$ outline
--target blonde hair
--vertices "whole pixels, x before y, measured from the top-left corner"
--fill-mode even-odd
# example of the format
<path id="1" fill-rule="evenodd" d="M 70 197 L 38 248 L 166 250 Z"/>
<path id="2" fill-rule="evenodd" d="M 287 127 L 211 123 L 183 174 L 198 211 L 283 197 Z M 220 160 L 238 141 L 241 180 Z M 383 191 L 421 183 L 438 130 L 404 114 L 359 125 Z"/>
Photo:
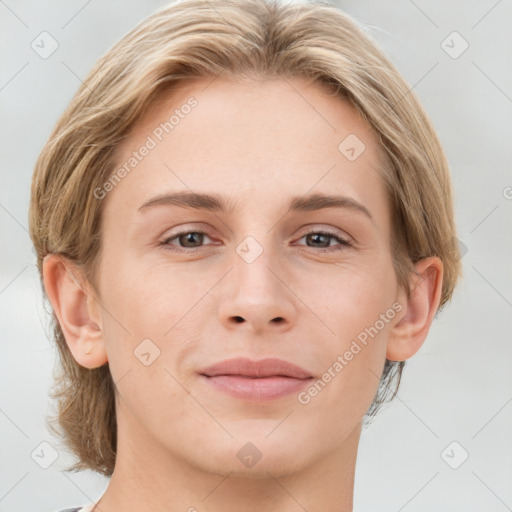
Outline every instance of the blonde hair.
<path id="1" fill-rule="evenodd" d="M 32 184 L 29 216 L 31 237 L 37 253 L 37 262 L 43 288 L 42 259 L 49 253 L 58 253 L 75 263 L 96 292 L 96 267 L 100 256 L 102 207 L 104 203 L 92 193 L 112 175 L 115 150 L 148 108 L 160 95 L 182 80 L 221 75 L 234 79 L 242 77 L 305 77 L 329 86 L 336 94 L 349 100 L 367 121 L 378 138 L 383 155 L 382 172 L 389 194 L 393 215 L 392 246 L 397 281 L 410 293 L 409 282 L 414 263 L 425 257 L 438 256 L 445 265 L 440 308 L 449 300 L 461 271 L 454 222 L 451 185 L 447 161 L 433 127 L 413 91 L 372 39 L 348 16 L 334 6 L 322 1 L 283 3 L 276 0 L 210 0 L 183 0 L 164 7 L 144 20 L 117 43 L 97 62 L 59 120 L 36 162 Z M 91 469 L 107 476 L 112 474 L 116 457 L 116 422 L 114 386 L 108 364 L 91 370 L 80 366 L 72 356 L 56 317 L 53 312 L 53 335 L 58 348 L 61 364 L 52 395 L 58 399 L 58 429 L 50 424 L 79 459 L 71 470 Z M 372 418 L 389 395 L 395 382 L 394 398 L 399 385 L 404 363 L 386 360 L 378 389 L 365 418 Z"/>

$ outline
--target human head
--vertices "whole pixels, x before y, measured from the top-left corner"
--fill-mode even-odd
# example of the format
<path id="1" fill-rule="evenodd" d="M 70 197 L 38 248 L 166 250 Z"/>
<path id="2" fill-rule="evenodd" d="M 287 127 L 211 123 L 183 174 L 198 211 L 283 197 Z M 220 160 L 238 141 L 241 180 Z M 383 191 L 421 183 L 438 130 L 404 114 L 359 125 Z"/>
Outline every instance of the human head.
<path id="1" fill-rule="evenodd" d="M 328 4 L 297 4 L 281 5 L 260 0 L 245 2 L 217 1 L 213 4 L 191 0 L 169 5 L 147 18 L 103 56 L 91 71 L 58 123 L 39 157 L 34 174 L 30 212 L 30 233 L 38 255 L 38 270 L 43 274 L 43 258 L 50 253 L 60 254 L 81 268 L 93 292 L 98 290 L 97 272 L 102 252 L 102 213 L 109 199 L 98 195 L 114 171 L 119 148 L 146 113 L 183 81 L 221 75 L 226 79 L 301 77 L 321 83 L 335 95 L 348 100 L 370 127 L 380 147 L 382 177 L 386 186 L 392 217 L 391 247 L 397 282 L 409 294 L 414 264 L 427 257 L 436 256 L 443 262 L 443 283 L 439 306 L 444 306 L 450 298 L 460 271 L 456 241 L 448 165 L 434 130 L 413 92 L 394 67 L 369 38 L 347 16 Z M 115 459 L 116 428 L 113 386 L 108 363 L 92 370 L 79 365 L 71 353 L 58 321 L 54 317 L 54 333 L 63 366 L 60 411 L 60 423 L 67 441 L 86 467 L 111 475 Z M 404 361 L 386 361 L 379 389 L 367 414 L 372 417 L 391 390 L 393 378 L 400 377 Z"/>

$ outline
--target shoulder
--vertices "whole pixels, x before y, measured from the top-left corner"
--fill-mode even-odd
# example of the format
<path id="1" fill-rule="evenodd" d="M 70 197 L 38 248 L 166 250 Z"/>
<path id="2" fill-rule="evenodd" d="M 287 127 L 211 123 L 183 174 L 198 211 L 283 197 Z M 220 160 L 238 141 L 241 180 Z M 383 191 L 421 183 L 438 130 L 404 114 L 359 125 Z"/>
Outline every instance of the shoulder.
<path id="1" fill-rule="evenodd" d="M 72 508 L 61 509 L 54 512 L 90 512 L 92 511 L 94 507 L 94 503 L 86 506 L 70 507 Z"/>
<path id="2" fill-rule="evenodd" d="M 55 511 L 56 512 L 92 512 L 95 506 L 95 503 L 91 503 L 89 504 L 84 506 L 72 507 Z"/>

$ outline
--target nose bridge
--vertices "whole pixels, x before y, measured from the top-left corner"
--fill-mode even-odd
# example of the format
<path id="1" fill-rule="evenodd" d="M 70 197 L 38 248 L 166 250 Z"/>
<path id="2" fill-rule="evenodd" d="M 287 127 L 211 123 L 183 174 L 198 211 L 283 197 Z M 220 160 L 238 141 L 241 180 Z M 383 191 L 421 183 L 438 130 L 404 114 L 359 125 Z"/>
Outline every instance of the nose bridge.
<path id="1" fill-rule="evenodd" d="M 278 265 L 277 257 L 279 253 L 277 237 L 278 231 L 272 223 L 278 213 L 267 202 L 263 196 L 248 198 L 235 223 L 235 231 L 240 237 L 234 247 L 235 253 L 233 260 L 238 269 L 250 271 L 249 274 L 268 271 L 267 266 L 272 267 Z M 257 263 L 256 267 L 252 266 Z"/>
<path id="2" fill-rule="evenodd" d="M 267 233 L 262 229 L 258 233 L 254 232 L 246 236 L 235 248 L 236 255 L 233 259 L 234 265 L 234 278 L 238 281 L 237 285 L 247 289 L 254 294 L 259 290 L 265 293 L 271 293 L 278 292 L 279 282 L 275 274 L 277 269 L 280 265 L 278 259 L 279 251 L 274 247 L 273 236 L 273 232 Z"/>

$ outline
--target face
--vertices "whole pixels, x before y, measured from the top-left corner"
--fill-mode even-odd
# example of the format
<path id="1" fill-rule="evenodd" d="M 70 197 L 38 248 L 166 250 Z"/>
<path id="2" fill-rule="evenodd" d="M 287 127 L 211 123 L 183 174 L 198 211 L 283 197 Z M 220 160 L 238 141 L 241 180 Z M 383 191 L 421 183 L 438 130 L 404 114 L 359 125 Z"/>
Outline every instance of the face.
<path id="1" fill-rule="evenodd" d="M 101 326 L 113 379 L 117 384 L 116 402 L 120 439 L 133 439 L 128 449 L 186 461 L 209 471 L 280 475 L 331 454 L 340 454 L 344 444 L 360 429 L 362 419 L 375 394 L 386 356 L 386 340 L 399 315 L 396 301 L 401 297 L 393 269 L 390 244 L 391 211 L 379 169 L 377 142 L 369 127 L 346 100 L 333 96 L 319 84 L 298 78 L 235 83 L 208 79 L 186 83 L 159 100 L 119 148 L 116 162 L 121 180 L 105 185 L 102 243 L 98 280 L 102 305 Z M 204 368 L 234 358 L 260 360 L 277 357 L 306 371 L 301 378 L 277 376 L 285 367 L 266 366 L 271 377 L 240 376 L 248 368 L 238 365 L 238 375 L 203 376 Z M 185 197 L 164 198 L 176 193 L 210 195 L 216 199 Z M 246 455 L 258 457 L 262 458 L 251 468 Z M 337 196 L 331 202 L 320 196 Z"/>

